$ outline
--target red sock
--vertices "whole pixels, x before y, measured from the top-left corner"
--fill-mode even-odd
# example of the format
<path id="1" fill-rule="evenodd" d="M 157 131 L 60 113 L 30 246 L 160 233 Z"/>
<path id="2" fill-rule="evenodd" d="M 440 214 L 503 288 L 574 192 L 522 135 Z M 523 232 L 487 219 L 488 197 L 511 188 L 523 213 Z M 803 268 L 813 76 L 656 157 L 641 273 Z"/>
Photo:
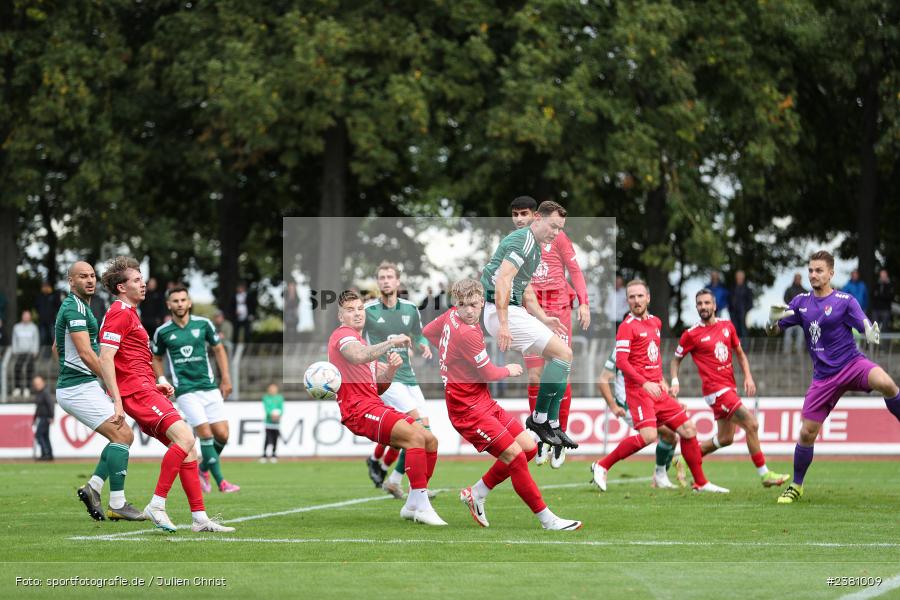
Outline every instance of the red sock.
<path id="1" fill-rule="evenodd" d="M 509 477 L 509 467 L 504 463 L 498 459 L 485 474 L 481 478 L 488 489 L 493 489 Z"/>
<path id="2" fill-rule="evenodd" d="M 387 449 L 384 455 L 383 462 L 386 467 L 388 467 L 394 463 L 399 455 L 400 451 L 392 447 Z"/>
<path id="3" fill-rule="evenodd" d="M 540 386 L 536 384 L 529 384 L 527 389 L 528 391 L 528 399 L 530 410 L 533 413 L 535 409 L 539 388 Z"/>
<path id="4" fill-rule="evenodd" d="M 537 446 L 528 451 L 525 451 L 524 453 L 526 457 L 526 462 L 529 462 L 536 456 L 537 452 Z"/>
<path id="5" fill-rule="evenodd" d="M 689 467 L 693 477 L 695 486 L 702 486 L 708 483 L 702 468 L 702 457 L 700 447 L 696 437 L 688 438 L 681 437 L 680 443 L 682 454 Z"/>
<path id="6" fill-rule="evenodd" d="M 187 462 L 182 462 L 179 471 L 180 479 L 182 487 L 186 495 L 192 512 L 205 510 L 199 478 L 198 464 L 197 460 Z"/>
<path id="7" fill-rule="evenodd" d="M 646 445 L 641 435 L 636 434 L 624 439 L 620 442 L 612 452 L 600 461 L 600 465 L 608 471 L 613 465 L 642 449 Z"/>
<path id="8" fill-rule="evenodd" d="M 426 451 L 425 455 L 426 459 L 426 465 L 427 471 L 426 475 L 429 482 L 434 473 L 436 465 L 437 459 L 437 451 L 431 452 Z"/>
<path id="9" fill-rule="evenodd" d="M 560 406 L 559 416 L 560 426 L 563 431 L 567 431 L 567 427 L 572 397 L 571 384 L 568 384 L 565 390 Z"/>
<path id="10" fill-rule="evenodd" d="M 517 493 L 529 507 L 533 513 L 537 513 L 545 509 L 546 505 L 542 498 L 541 494 L 529 471 L 526 459 L 524 454 L 520 453 L 510 462 L 509 467 L 510 478 L 514 489 Z"/>
<path id="11" fill-rule="evenodd" d="M 180 470 L 181 464 L 188 454 L 183 449 L 173 442 L 167 450 L 162 460 L 158 479 L 155 491 L 155 495 L 165 498 L 172 486 L 174 481 Z"/>
<path id="12" fill-rule="evenodd" d="M 383 456 L 385 454 L 386 446 L 382 444 L 377 444 L 373 452 L 372 457 L 376 459 L 376 460 L 380 460 Z"/>
<path id="13" fill-rule="evenodd" d="M 764 466 L 766 463 L 763 452 L 761 451 L 751 455 L 750 457 L 754 464 L 758 468 Z"/>
<path id="14" fill-rule="evenodd" d="M 424 448 L 406 448 L 405 470 L 406 474 L 409 479 L 411 489 L 423 489 L 427 488 L 427 463 L 426 454 Z"/>

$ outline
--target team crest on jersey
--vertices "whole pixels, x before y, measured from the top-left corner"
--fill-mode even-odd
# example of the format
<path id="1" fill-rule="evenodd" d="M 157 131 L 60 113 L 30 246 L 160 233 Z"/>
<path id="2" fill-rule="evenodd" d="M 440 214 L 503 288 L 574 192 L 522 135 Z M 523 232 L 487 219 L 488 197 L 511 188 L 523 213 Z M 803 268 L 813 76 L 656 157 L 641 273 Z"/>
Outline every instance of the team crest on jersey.
<path id="1" fill-rule="evenodd" d="M 716 358 L 722 363 L 728 362 L 729 355 L 728 348 L 724 343 L 720 341 L 716 345 L 714 349 L 714 353 Z"/>
<path id="2" fill-rule="evenodd" d="M 192 355 L 193 350 L 193 346 L 182 346 L 179 350 L 183 357 L 188 358 Z"/>
<path id="3" fill-rule="evenodd" d="M 401 318 L 402 323 L 406 326 L 409 325 L 411 319 L 410 315 L 402 315 Z"/>
<path id="4" fill-rule="evenodd" d="M 651 341 L 648 346 L 647 353 L 648 358 L 651 363 L 657 362 L 659 355 L 659 351 L 658 347 L 655 342 Z"/>
<path id="5" fill-rule="evenodd" d="M 200 330 L 196 329 L 192 330 L 192 333 L 195 338 L 199 338 L 200 334 Z"/>
<path id="6" fill-rule="evenodd" d="M 546 263 L 542 260 L 537 267 L 533 275 L 533 278 L 538 279 L 542 279 L 546 278 L 549 272 L 549 269 Z"/>
<path id="7" fill-rule="evenodd" d="M 832 312 L 832 306 L 829 305 L 824 308 L 824 313 L 827 318 L 828 315 L 829 317 Z"/>
<path id="8" fill-rule="evenodd" d="M 821 336 L 821 329 L 819 324 L 817 320 L 810 322 L 809 333 L 812 344 L 815 345 L 817 344 Z"/>

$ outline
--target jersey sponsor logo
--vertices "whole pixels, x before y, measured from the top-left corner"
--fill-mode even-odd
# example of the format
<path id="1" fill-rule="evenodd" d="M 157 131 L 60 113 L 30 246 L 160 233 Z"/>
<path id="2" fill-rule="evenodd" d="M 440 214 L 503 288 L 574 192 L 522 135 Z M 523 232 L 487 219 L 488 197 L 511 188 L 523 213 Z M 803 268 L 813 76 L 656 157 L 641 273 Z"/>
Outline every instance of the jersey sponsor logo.
<path id="1" fill-rule="evenodd" d="M 727 346 L 721 341 L 716 343 L 714 350 L 715 357 L 720 361 L 718 362 L 724 363 L 728 360 L 729 356 L 729 352 Z"/>
<path id="2" fill-rule="evenodd" d="M 86 327 L 86 320 L 84 319 L 77 319 L 75 320 L 70 320 L 69 325 L 71 327 Z"/>
<path id="3" fill-rule="evenodd" d="M 411 316 L 409 315 L 402 315 L 401 318 L 403 325 L 408 326 L 411 320 Z"/>
<path id="4" fill-rule="evenodd" d="M 182 356 L 186 358 L 188 358 L 192 355 L 193 351 L 193 346 L 182 346 L 179 350 Z"/>
<path id="5" fill-rule="evenodd" d="M 815 346 L 818 342 L 821 336 L 821 329 L 819 324 L 817 320 L 815 320 L 810 323 L 809 328 L 809 333 L 812 344 Z"/>
<path id="6" fill-rule="evenodd" d="M 121 335 L 112 332 L 106 331 L 103 335 L 102 339 L 106 341 L 117 342 L 121 342 Z"/>
<path id="7" fill-rule="evenodd" d="M 827 318 L 828 315 L 829 317 L 832 312 L 832 306 L 829 305 L 824 308 L 824 313 Z"/>
<path id="8" fill-rule="evenodd" d="M 199 339 L 200 334 L 200 330 L 194 329 L 192 332 L 194 338 L 198 338 Z"/>
<path id="9" fill-rule="evenodd" d="M 647 350 L 647 354 L 648 358 L 651 363 L 656 363 L 659 357 L 659 350 L 657 345 L 655 342 L 651 341 L 649 345 Z"/>

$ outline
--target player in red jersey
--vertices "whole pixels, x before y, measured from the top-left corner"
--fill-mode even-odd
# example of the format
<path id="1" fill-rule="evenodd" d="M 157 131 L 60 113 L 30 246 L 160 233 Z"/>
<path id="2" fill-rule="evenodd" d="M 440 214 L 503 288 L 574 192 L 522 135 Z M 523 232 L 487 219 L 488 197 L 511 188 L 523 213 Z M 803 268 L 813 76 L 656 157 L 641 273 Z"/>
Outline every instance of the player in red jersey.
<path id="1" fill-rule="evenodd" d="M 657 428 L 658 422 L 679 433 L 682 455 L 693 475 L 695 491 L 706 492 L 729 493 L 728 489 L 717 486 L 707 480 L 702 469 L 702 454 L 696 438 L 696 428 L 681 405 L 668 395 L 668 391 L 661 369 L 660 335 L 661 321 L 648 313 L 650 293 L 646 283 L 640 280 L 632 280 L 626 287 L 630 313 L 619 327 L 616 338 L 616 365 L 624 374 L 628 407 L 638 434 L 625 438 L 606 458 L 591 464 L 593 483 L 606 492 L 607 471 L 617 462 L 626 458 L 658 439 Z"/>
<path id="2" fill-rule="evenodd" d="M 434 510 L 429 499 L 427 486 L 436 466 L 438 442 L 434 435 L 411 417 L 383 403 L 379 394 L 387 390 L 397 369 L 403 364 L 402 358 L 395 352 L 390 353 L 387 365 L 379 365 L 376 359 L 398 347 L 410 347 L 411 341 L 407 335 L 398 335 L 378 344 L 368 346 L 361 335 L 365 325 L 366 314 L 363 302 L 356 292 L 348 290 L 340 293 L 338 316 L 341 325 L 331 335 L 328 344 L 328 359 L 340 372 L 342 381 L 336 399 L 340 409 L 343 423 L 354 434 L 383 445 L 406 450 L 405 471 L 410 483 L 410 491 L 400 514 L 402 518 L 434 526 L 447 525 Z"/>
<path id="3" fill-rule="evenodd" d="M 573 301 L 577 297 L 579 304 L 577 311 L 579 323 L 584 331 L 590 326 L 590 311 L 585 280 L 578 263 L 571 240 L 562 230 L 552 242 L 541 244 L 541 263 L 532 275 L 531 284 L 540 306 L 548 316 L 559 318 L 566 332 L 563 340 L 572 348 L 572 311 Z M 528 398 L 531 411 L 535 410 L 545 359 L 539 355 L 525 354 L 524 359 L 528 374 Z M 532 197 L 522 196 L 514 199 L 510 205 L 512 220 L 517 229 L 529 226 L 534 219 L 537 203 Z M 566 431 L 571 401 L 571 385 L 567 384 L 559 409 L 560 430 Z M 565 446 L 554 446 L 551 459 L 551 467 L 560 468 L 565 460 Z M 539 466 L 545 463 L 550 445 L 539 444 L 535 464 Z M 566 270 L 571 277 L 572 285 L 566 280 Z"/>
<path id="4" fill-rule="evenodd" d="M 515 491 L 536 515 L 544 528 L 550 530 L 577 530 L 582 522 L 559 518 L 547 507 L 528 469 L 527 463 L 537 450 L 535 442 L 518 421 L 507 414 L 490 396 L 486 382 L 522 374 L 522 367 L 514 363 L 500 368 L 492 364 L 488 355 L 479 321 L 484 302 L 484 289 L 480 283 L 472 279 L 465 279 L 455 283 L 450 291 L 457 305 L 428 324 L 422 332 L 438 349 L 441 378 L 445 385 L 445 396 L 450 420 L 456 430 L 480 452 L 486 451 L 497 459 L 495 463 L 476 484 L 461 491 L 460 499 L 469 509 L 475 521 L 485 528 L 489 526 L 484 510 L 484 502 L 490 490 L 509 477 Z"/>
<path id="5" fill-rule="evenodd" d="M 140 321 L 136 306 L 144 299 L 146 288 L 136 259 L 121 256 L 109 261 L 101 280 L 115 299 L 107 311 L 99 332 L 101 372 L 107 389 L 118 410 L 119 405 L 138 423 L 145 434 L 155 438 L 169 448 L 163 458 L 154 495 L 143 513 L 159 528 L 173 533 L 177 529 L 166 513 L 165 502 L 175 478 L 179 476 L 191 509 L 193 531 L 230 532 L 235 530 L 210 519 L 206 514 L 200 485 L 195 440 L 192 429 L 181 417 L 168 398 L 175 392 L 171 385 L 155 383 L 149 337 Z"/>
<path id="6" fill-rule="evenodd" d="M 751 373 L 748 359 L 742 348 L 735 328 L 729 320 L 715 318 L 716 304 L 714 296 L 709 289 L 701 289 L 695 296 L 697 310 L 701 321 L 683 333 L 671 364 L 671 395 L 676 398 L 680 390 L 678 375 L 681 362 L 687 354 L 691 354 L 700 374 L 704 399 L 712 409 L 717 422 L 717 435 L 701 445 L 702 454 L 706 455 L 732 443 L 736 424 L 745 431 L 748 450 L 765 487 L 781 486 L 790 476 L 769 471 L 759 441 L 757 420 L 742 404 L 737 389 L 732 363 L 732 351 L 744 374 L 744 393 L 749 396 L 756 395 L 756 387 Z"/>

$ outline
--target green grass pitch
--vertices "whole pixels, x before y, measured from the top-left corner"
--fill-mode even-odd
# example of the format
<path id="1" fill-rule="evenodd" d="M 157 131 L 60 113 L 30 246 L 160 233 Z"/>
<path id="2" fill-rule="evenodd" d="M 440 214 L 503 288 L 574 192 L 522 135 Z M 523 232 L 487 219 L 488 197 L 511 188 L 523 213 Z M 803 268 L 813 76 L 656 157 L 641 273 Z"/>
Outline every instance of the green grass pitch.
<path id="1" fill-rule="evenodd" d="M 458 488 L 474 483 L 490 464 L 486 459 L 439 461 L 432 487 L 448 489 L 432 502 L 449 526 L 436 529 L 400 520 L 400 504 L 369 484 L 363 460 L 325 460 L 264 464 L 226 460 L 223 465 L 227 478 L 244 486 L 238 494 L 207 494 L 207 511 L 234 521 L 235 534 L 161 533 L 142 523 L 93 522 L 76 498 L 75 489 L 89 477 L 93 465 L 82 463 L 37 464 L 20 462 L 0 464 L 0 500 L 5 511 L 0 550 L 0 597 L 141 597 L 165 587 L 170 594 L 202 597 L 421 598 L 722 598 L 836 598 L 865 589 L 881 598 L 900 598 L 900 480 L 896 461 L 818 460 L 809 471 L 804 499 L 797 505 L 776 506 L 777 489 L 763 489 L 749 460 L 706 461 L 709 479 L 732 490 L 730 496 L 696 495 L 686 490 L 658 491 L 649 487 L 652 462 L 628 460 L 612 469 L 608 493 L 601 495 L 589 485 L 588 461 L 569 460 L 561 470 L 531 467 L 550 507 L 561 516 L 585 521 L 579 532 L 545 532 L 506 482 L 492 493 L 485 508 L 492 527 L 478 528 L 458 499 Z M 127 481 L 128 499 L 142 509 L 152 493 L 159 463 L 132 461 Z M 49 578 L 118 578 L 130 585 L 100 588 L 82 585 L 49 588 Z M 186 500 L 177 481 L 167 504 L 176 524 L 190 523 Z M 882 577 L 882 589 L 827 585 L 828 577 Z M 16 577 L 39 579 L 41 586 L 17 584 Z M 193 579 L 197 577 L 226 580 L 224 587 Z M 773 461 L 774 470 L 790 472 L 789 463 Z M 143 578 L 145 587 L 134 587 L 132 578 Z"/>

